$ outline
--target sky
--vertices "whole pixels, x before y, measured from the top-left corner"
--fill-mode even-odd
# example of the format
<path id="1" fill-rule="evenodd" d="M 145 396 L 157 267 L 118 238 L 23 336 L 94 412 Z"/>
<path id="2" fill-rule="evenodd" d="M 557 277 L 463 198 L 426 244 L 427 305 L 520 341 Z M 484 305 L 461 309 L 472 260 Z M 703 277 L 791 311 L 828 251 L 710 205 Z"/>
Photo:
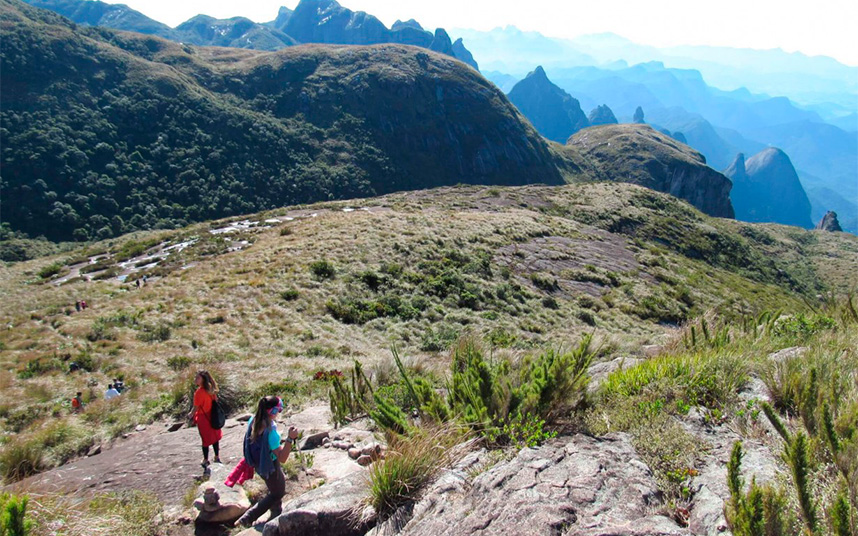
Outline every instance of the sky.
<path id="1" fill-rule="evenodd" d="M 662 47 L 680 45 L 704 45 L 762 49 L 779 48 L 789 52 L 799 51 L 808 55 L 827 55 L 849 65 L 858 65 L 858 40 L 855 29 L 858 25 L 858 3 L 854 0 L 720 0 L 714 1 L 688 0 L 600 0 L 583 2 L 566 0 L 530 0 L 523 2 L 483 0 L 339 0 L 346 8 L 371 13 L 389 26 L 397 19 L 415 19 L 428 29 L 439 27 L 487 30 L 500 26 L 514 25 L 523 30 L 537 31 L 549 37 L 570 38 L 586 34 L 613 32 L 640 44 Z M 110 3 L 124 3 L 154 19 L 175 26 L 201 12 L 221 19 L 241 15 L 257 22 L 273 20 L 282 4 L 293 9 L 299 0 L 106 0 Z"/>

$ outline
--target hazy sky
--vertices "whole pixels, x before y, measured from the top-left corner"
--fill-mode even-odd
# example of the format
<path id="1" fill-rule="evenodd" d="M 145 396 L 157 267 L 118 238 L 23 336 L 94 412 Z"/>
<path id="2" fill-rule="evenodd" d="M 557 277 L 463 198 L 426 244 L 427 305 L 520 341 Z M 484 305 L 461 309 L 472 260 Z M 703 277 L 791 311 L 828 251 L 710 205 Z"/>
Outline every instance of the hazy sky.
<path id="1" fill-rule="evenodd" d="M 416 19 L 429 30 L 438 27 L 486 30 L 511 24 L 523 30 L 534 30 L 553 37 L 574 37 L 581 34 L 613 32 L 638 43 L 659 46 L 691 44 L 726 46 L 749 48 L 781 48 L 787 51 L 800 51 L 809 55 L 828 55 L 850 65 L 858 65 L 858 3 L 854 0 L 720 0 L 714 1 L 688 0 L 600 0 L 583 2 L 567 0 L 530 0 L 519 2 L 488 0 L 340 0 L 341 4 L 356 11 L 363 10 L 378 17 L 389 26 L 397 19 Z M 152 18 L 174 26 L 201 12 L 221 19 L 241 15 L 258 22 L 273 20 L 281 4 L 294 9 L 298 0 L 106 0 L 111 3 L 125 3 Z"/>

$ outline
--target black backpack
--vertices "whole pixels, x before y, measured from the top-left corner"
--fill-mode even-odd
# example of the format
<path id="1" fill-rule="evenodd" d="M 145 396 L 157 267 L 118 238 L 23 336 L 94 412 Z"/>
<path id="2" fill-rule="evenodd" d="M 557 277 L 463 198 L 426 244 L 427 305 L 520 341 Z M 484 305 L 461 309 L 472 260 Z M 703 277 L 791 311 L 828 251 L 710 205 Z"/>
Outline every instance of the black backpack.
<path id="1" fill-rule="evenodd" d="M 221 406 L 216 398 L 213 398 L 210 416 L 211 427 L 216 430 L 222 429 L 225 423 L 226 416 L 222 406 Z"/>

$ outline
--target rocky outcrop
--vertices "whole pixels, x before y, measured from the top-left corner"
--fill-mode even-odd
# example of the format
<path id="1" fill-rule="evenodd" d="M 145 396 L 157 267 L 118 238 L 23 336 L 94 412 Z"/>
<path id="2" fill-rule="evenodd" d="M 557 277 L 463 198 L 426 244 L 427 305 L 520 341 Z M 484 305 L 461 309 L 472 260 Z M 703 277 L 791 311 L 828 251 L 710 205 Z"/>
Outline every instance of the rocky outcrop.
<path id="1" fill-rule="evenodd" d="M 816 226 L 816 229 L 831 232 L 842 232 L 843 230 L 838 220 L 836 212 L 832 211 L 828 211 Z"/>
<path id="2" fill-rule="evenodd" d="M 612 110 L 605 104 L 598 106 L 591 111 L 588 117 L 588 121 L 591 126 L 595 126 L 609 124 L 617 124 L 618 122 Z"/>
<path id="3" fill-rule="evenodd" d="M 513 104 L 524 114 L 542 135 L 549 139 L 563 143 L 573 134 L 583 128 L 589 126 L 588 120 L 581 109 L 579 102 L 562 89 L 551 82 L 542 67 L 538 67 L 515 85 L 508 95 Z"/>
<path id="4" fill-rule="evenodd" d="M 638 106 L 635 111 L 633 117 L 633 122 L 637 124 L 643 124 L 645 123 L 644 112 L 641 106 Z"/>
<path id="5" fill-rule="evenodd" d="M 435 31 L 434 37 L 428 48 L 436 52 L 450 56 L 454 56 L 452 42 L 449 36 L 445 30 L 440 28 Z"/>
<path id="6" fill-rule="evenodd" d="M 698 152 L 672 138 L 657 132 L 648 125 L 623 124 L 593 127 L 583 130 L 572 137 L 567 143 L 590 159 L 599 171 L 603 180 L 628 182 L 670 194 L 687 201 L 700 210 L 712 216 L 733 218 L 734 214 L 730 199 L 731 182 L 727 177 L 707 166 L 705 158 Z"/>
<path id="7" fill-rule="evenodd" d="M 473 67 L 474 69 L 479 70 L 478 64 L 469 50 L 465 46 L 462 38 L 459 38 L 453 43 L 452 48 L 454 56 L 461 61 Z"/>
<path id="8" fill-rule="evenodd" d="M 210 479 L 198 486 L 197 498 L 194 502 L 194 507 L 196 511 L 195 523 L 220 523 L 229 524 L 234 522 L 250 508 L 251 504 L 242 486 L 228 487 L 223 483 L 231 469 L 223 464 L 216 463 L 211 465 Z"/>
<path id="9" fill-rule="evenodd" d="M 285 504 L 281 515 L 267 522 L 263 529 L 263 536 L 362 536 L 376 525 L 376 514 L 372 508 L 364 505 L 367 494 L 367 475 L 363 472 L 359 472 L 325 484 Z"/>
<path id="10" fill-rule="evenodd" d="M 771 147 L 763 150 L 746 161 L 741 152 L 724 172 L 733 182 L 731 196 L 737 219 L 752 222 L 768 222 L 812 228 L 810 216 L 811 205 L 794 168 L 788 156 L 779 149 Z"/>
<path id="11" fill-rule="evenodd" d="M 414 507 L 411 518 L 403 527 L 402 536 L 533 535 L 619 536 L 646 535 L 679 535 L 688 533 L 672 520 L 656 513 L 661 498 L 652 473 L 638 457 L 625 434 L 613 434 L 600 439 L 579 435 L 551 441 L 537 448 L 521 450 L 513 460 L 490 468 L 468 483 L 467 468 L 446 472 Z"/>

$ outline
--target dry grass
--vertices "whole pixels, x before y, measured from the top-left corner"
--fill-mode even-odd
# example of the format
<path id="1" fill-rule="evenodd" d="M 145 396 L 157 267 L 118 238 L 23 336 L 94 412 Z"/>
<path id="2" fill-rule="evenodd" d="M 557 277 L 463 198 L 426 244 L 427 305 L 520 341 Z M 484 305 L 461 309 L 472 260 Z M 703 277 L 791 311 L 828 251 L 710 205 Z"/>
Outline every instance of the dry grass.
<path id="1" fill-rule="evenodd" d="M 123 494 L 104 494 L 91 498 L 85 499 L 56 495 L 31 495 L 28 507 L 28 517 L 34 521 L 33 536 L 154 536 L 159 533 L 159 529 L 157 516 L 161 513 L 162 505 L 154 496 L 139 492 L 132 492 Z"/>

